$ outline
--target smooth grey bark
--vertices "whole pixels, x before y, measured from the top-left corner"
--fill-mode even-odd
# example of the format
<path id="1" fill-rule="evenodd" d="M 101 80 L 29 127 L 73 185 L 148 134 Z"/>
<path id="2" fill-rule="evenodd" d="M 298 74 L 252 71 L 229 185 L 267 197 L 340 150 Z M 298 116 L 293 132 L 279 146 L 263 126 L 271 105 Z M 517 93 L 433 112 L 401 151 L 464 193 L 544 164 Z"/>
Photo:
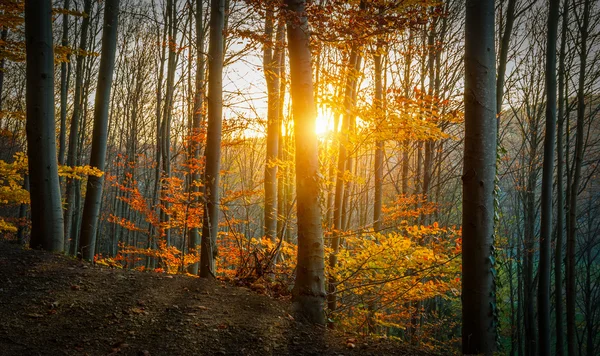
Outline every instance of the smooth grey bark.
<path id="1" fill-rule="evenodd" d="M 305 11 L 305 0 L 286 0 L 285 3 L 290 13 L 287 23 L 288 44 L 290 67 L 292 108 L 294 123 L 296 154 L 297 215 L 298 227 L 298 246 L 296 278 L 292 292 L 292 308 L 296 315 L 313 323 L 324 324 L 325 318 L 323 307 L 325 301 L 324 276 L 324 249 L 321 220 L 318 149 L 318 145 L 315 129 L 316 115 L 312 77 L 312 70 L 308 22 Z"/>
<path id="2" fill-rule="evenodd" d="M 223 33 L 225 18 L 225 0 L 211 0 L 210 7 L 209 54 L 207 112 L 208 116 L 207 139 L 205 154 L 204 194 L 205 202 L 202 230 L 200 273 L 201 278 L 214 276 L 215 271 L 216 245 L 220 207 L 219 194 L 220 164 L 221 152 L 222 114 L 223 97 L 222 84 L 224 49 L 224 38 Z"/>
<path id="3" fill-rule="evenodd" d="M 566 307 L 567 343 L 568 355 L 572 356 L 576 355 L 576 300 L 577 296 L 576 285 L 576 273 L 575 269 L 576 259 L 577 212 L 577 201 L 581 179 L 581 169 L 583 160 L 584 146 L 585 88 L 587 57 L 587 42 L 589 34 L 589 27 L 591 0 L 585 0 L 584 4 L 582 21 L 578 24 L 580 36 L 579 63 L 579 76 L 577 94 L 577 114 L 575 140 L 574 168 L 572 183 L 570 187 L 569 224 L 567 239 L 566 258 Z"/>
<path id="4" fill-rule="evenodd" d="M 60 87 L 61 85 L 60 98 L 60 130 L 58 162 L 62 165 L 64 164 L 64 159 L 66 148 L 65 146 L 66 142 L 66 127 L 67 105 L 68 88 L 69 76 L 68 77 L 69 72 L 68 67 L 71 68 L 67 62 L 61 62 L 61 80 Z M 66 48 L 69 44 L 68 39 L 68 14 L 62 14 L 62 36 L 61 45 Z M 70 0 L 65 0 L 63 5 L 65 10 L 69 10 L 70 6 Z M 70 60 L 70 53 L 67 57 L 67 60 Z"/>
<path id="5" fill-rule="evenodd" d="M 83 103 L 84 79 L 85 73 L 84 68 L 86 56 L 83 54 L 87 51 L 92 4 L 91 0 L 84 1 L 84 16 L 82 21 L 79 46 L 77 56 L 77 62 L 75 72 L 75 87 L 73 109 L 70 126 L 68 149 L 66 162 L 69 167 L 75 167 L 78 155 L 78 148 L 79 128 L 82 116 L 81 114 Z M 76 185 L 80 184 L 69 177 L 66 181 L 66 191 L 64 223 L 65 241 L 69 244 L 77 244 L 76 240 L 71 242 L 73 229 L 71 229 L 74 212 L 75 196 Z"/>
<path id="6" fill-rule="evenodd" d="M 54 111 L 54 56 L 52 34 L 52 5 L 50 0 L 37 1 L 27 0 L 25 4 L 26 66 L 26 131 L 28 150 L 28 159 L 30 182 L 31 214 L 32 225 L 30 247 L 59 252 L 63 250 L 64 232 L 56 148 L 55 122 Z"/>
<path id="7" fill-rule="evenodd" d="M 264 187 L 265 193 L 264 220 L 265 236 L 275 243 L 277 236 L 277 218 L 278 214 L 277 209 L 277 175 L 278 167 L 276 163 L 278 155 L 280 119 L 279 121 L 280 79 L 280 58 L 281 46 L 277 40 L 273 41 L 275 12 L 274 8 L 274 4 L 270 4 L 266 12 L 265 27 L 265 33 L 266 41 L 263 46 L 263 65 L 267 87 L 268 102 L 267 119 L 267 134 L 265 176 Z"/>
<path id="8" fill-rule="evenodd" d="M 196 62 L 195 91 L 192 122 L 192 135 L 191 150 L 193 159 L 197 162 L 200 157 L 200 146 L 197 140 L 201 132 L 201 124 L 203 120 L 203 116 L 204 88 L 204 74 L 205 68 L 204 47 L 204 33 L 203 4 L 203 0 L 196 0 L 195 16 L 196 52 Z M 198 250 L 200 243 L 200 235 L 197 227 L 189 228 L 188 250 Z M 193 200 L 193 204 L 198 207 L 202 200 L 198 198 L 199 191 L 199 186 L 195 183 L 199 178 L 199 174 L 196 170 L 191 173 Z M 198 263 L 193 263 L 188 268 L 188 273 L 195 275 L 198 274 Z"/>
<path id="9" fill-rule="evenodd" d="M 158 76 L 158 83 L 156 91 L 156 107 L 155 105 L 156 131 L 155 162 L 156 162 L 154 178 L 154 182 L 152 198 L 152 205 L 154 209 L 157 209 L 157 202 L 159 195 L 159 191 L 161 175 L 162 138 L 161 124 L 162 122 L 162 112 L 161 107 L 163 99 L 163 93 L 162 89 L 164 76 L 164 69 L 166 58 L 166 48 L 168 28 L 168 21 L 163 21 L 162 38 L 161 35 L 160 30 L 157 30 L 156 36 L 161 38 L 161 49 L 159 59 L 160 63 L 157 76 Z M 147 248 L 151 248 L 156 246 L 156 242 L 153 238 L 153 235 L 156 231 L 154 225 L 149 224 L 148 235 Z M 145 264 L 149 267 L 154 266 L 156 262 L 155 258 L 148 257 Z M 154 13 L 154 20 L 158 22 L 155 11 Z M 161 212 L 158 212 L 159 218 L 162 219 Z"/>
<path id="10" fill-rule="evenodd" d="M 566 40 L 568 21 L 568 0 L 564 0 L 563 5 L 562 24 L 561 43 L 559 57 L 558 82 L 558 107 L 557 144 L 557 198 L 556 231 L 555 258 L 554 262 L 555 268 L 555 314 L 556 336 L 556 343 L 555 354 L 558 356 L 564 355 L 563 298 L 563 253 L 564 221 L 564 166 L 563 129 L 564 122 L 565 90 L 564 82 L 565 80 L 565 72 Z"/>
<path id="11" fill-rule="evenodd" d="M 496 166 L 497 132 L 495 82 L 494 0 L 466 0 L 465 42 L 465 126 L 463 180 L 462 253 L 462 354 L 479 354 L 492 355 L 496 350 L 496 308 L 493 247 L 494 239 L 494 191 Z"/>
<path id="12" fill-rule="evenodd" d="M 402 169 L 401 173 L 402 189 L 401 193 L 406 196 L 408 193 L 408 187 L 409 161 L 409 144 L 407 140 L 402 142 Z M 412 51 L 408 50 L 406 56 L 406 60 L 404 66 L 404 74 L 403 78 L 404 82 L 404 94 L 406 98 L 410 98 L 411 86 L 411 73 L 412 55 Z M 413 31 L 409 29 L 408 47 L 410 48 L 413 44 L 414 34 L 413 36 Z"/>
<path id="13" fill-rule="evenodd" d="M 107 146 L 109 107 L 114 70 L 117 41 L 117 32 L 119 12 L 119 0 L 106 0 L 104 11 L 104 22 L 102 36 L 102 48 L 94 108 L 94 121 L 92 139 L 92 147 L 90 157 L 90 165 L 104 172 Z M 82 218 L 79 249 L 83 258 L 91 261 L 94 257 L 96 241 L 96 235 L 102 198 L 104 175 L 100 177 L 89 175 L 88 179 Z"/>
<path id="14" fill-rule="evenodd" d="M 551 243 L 553 208 L 552 204 L 554 157 L 557 101 L 556 54 L 556 48 L 559 14 L 559 0 L 549 0 L 549 14 L 547 24 L 548 32 L 546 44 L 546 122 L 542 179 L 541 204 L 540 249 L 539 255 L 538 274 L 539 281 L 538 288 L 538 339 L 539 351 L 541 355 L 551 355 L 550 334 L 550 295 Z"/>
<path id="15" fill-rule="evenodd" d="M 506 14 L 505 16 L 506 20 L 504 31 L 501 36 L 499 48 L 499 55 L 497 75 L 496 86 L 496 112 L 498 115 L 501 113 L 504 93 L 504 87 L 509 46 L 515 19 L 515 14 L 516 0 L 508 0 L 508 4 Z M 499 129 L 499 122 L 498 127 Z"/>
<path id="16" fill-rule="evenodd" d="M 171 126 L 173 107 L 173 97 L 175 86 L 175 73 L 178 59 L 177 40 L 177 0 L 167 0 L 166 5 L 166 23 L 168 23 L 168 46 L 169 50 L 167 64 L 167 73 L 165 95 L 165 100 L 162 117 L 161 130 L 162 138 L 161 142 L 162 164 L 162 178 L 170 178 L 171 174 Z M 165 228 L 165 238 L 167 246 L 171 246 L 171 228 Z M 160 222 L 164 223 L 169 221 L 169 216 L 165 211 L 161 209 L 160 216 Z M 162 202 L 167 210 L 170 204 L 166 199 Z"/>
<path id="17" fill-rule="evenodd" d="M 6 59 L 4 57 L 0 59 L 0 113 L 2 110 L 2 103 L 3 105 L 2 99 L 3 87 L 4 79 L 4 75 Z M 2 41 L 6 41 L 8 34 L 8 27 L 4 26 L 0 34 L 0 38 Z M 3 118 L 1 112 L 0 114 L 0 130 L 2 127 L 2 120 Z"/>
<path id="18" fill-rule="evenodd" d="M 340 131 L 336 180 L 333 213 L 333 234 L 331 242 L 331 247 L 332 251 L 329 257 L 329 266 L 333 269 L 337 264 L 340 242 L 340 235 L 345 226 L 344 216 L 346 211 L 345 206 L 347 203 L 347 193 L 348 187 L 345 180 L 345 171 L 351 171 L 352 167 L 348 155 L 349 135 L 351 128 L 351 122 L 354 118 L 352 111 L 355 103 L 353 99 L 357 83 L 357 74 L 360 64 L 360 57 L 357 46 L 353 46 L 349 58 L 347 74 L 345 81 L 344 100 L 344 108 L 345 112 L 342 118 L 342 127 Z M 333 311 L 337 309 L 336 281 L 334 276 L 330 276 L 328 283 L 328 293 L 327 297 L 329 310 Z M 333 324 L 329 322 L 329 327 L 332 328 Z"/>
<path id="19" fill-rule="evenodd" d="M 382 226 L 382 212 L 383 190 L 383 176 L 384 146 L 384 141 L 379 139 L 376 143 L 374 165 L 375 175 L 373 224 L 374 231 L 380 231 Z M 378 45 L 376 49 L 376 54 L 374 55 L 375 85 L 374 105 L 375 105 L 376 112 L 381 113 L 381 117 L 378 117 L 377 122 L 382 123 L 385 118 L 383 111 L 383 100 L 382 59 L 381 53 L 382 45 L 381 41 L 378 41 Z"/>
<path id="20" fill-rule="evenodd" d="M 283 240 L 285 230 L 287 229 L 287 222 L 288 218 L 286 212 L 285 185 L 287 167 L 283 167 L 282 172 L 278 176 L 277 186 L 278 191 L 277 196 L 277 209 L 278 213 L 277 226 L 278 235 L 279 239 Z M 280 89 L 279 87 L 280 98 L 285 96 L 286 87 L 285 72 L 285 35 L 286 37 L 285 21 L 284 16 L 280 17 L 277 32 L 277 40 L 281 47 L 278 60 L 279 64 L 280 78 Z M 278 142 L 278 158 L 281 162 L 285 161 L 286 154 L 285 149 L 285 143 L 282 131 L 282 126 L 284 123 L 284 100 L 279 99 L 279 114 L 278 133 L 279 137 Z"/>

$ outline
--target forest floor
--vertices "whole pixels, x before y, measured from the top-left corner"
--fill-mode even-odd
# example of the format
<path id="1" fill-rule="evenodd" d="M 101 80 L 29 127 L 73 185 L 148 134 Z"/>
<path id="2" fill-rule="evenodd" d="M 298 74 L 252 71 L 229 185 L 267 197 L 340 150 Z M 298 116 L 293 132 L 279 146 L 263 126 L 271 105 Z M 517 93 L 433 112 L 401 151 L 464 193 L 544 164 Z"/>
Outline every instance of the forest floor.
<path id="1" fill-rule="evenodd" d="M 297 322 L 289 315 L 290 303 L 286 300 L 277 300 L 256 293 L 246 288 L 233 286 L 223 282 L 200 279 L 187 276 L 133 271 L 96 266 L 67 257 L 41 251 L 27 250 L 13 244 L 0 241 L 0 355 L 416 355 L 427 355 L 431 354 L 388 339 L 363 338 Z"/>

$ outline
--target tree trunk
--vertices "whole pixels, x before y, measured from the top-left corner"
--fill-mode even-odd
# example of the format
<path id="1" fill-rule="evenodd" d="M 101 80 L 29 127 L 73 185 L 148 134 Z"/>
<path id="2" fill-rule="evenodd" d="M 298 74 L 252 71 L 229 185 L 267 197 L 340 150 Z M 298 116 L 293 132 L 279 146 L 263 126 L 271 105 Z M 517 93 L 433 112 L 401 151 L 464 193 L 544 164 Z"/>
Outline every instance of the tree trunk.
<path id="1" fill-rule="evenodd" d="M 502 109 L 504 90 L 504 86 L 509 46 L 515 18 L 515 12 L 516 0 L 508 0 L 508 3 L 506 15 L 506 21 L 504 31 L 501 36 L 499 50 L 498 67 L 496 85 L 496 112 L 498 115 L 501 113 Z M 498 129 L 500 126 L 498 121 L 498 123 Z M 500 120 L 500 115 L 497 119 Z"/>
<path id="2" fill-rule="evenodd" d="M 86 58 L 84 54 L 88 46 L 88 35 L 91 15 L 92 1 L 86 0 L 84 3 L 84 12 L 86 15 L 82 21 L 79 48 L 80 53 L 78 53 L 75 74 L 75 90 L 73 102 L 73 110 L 70 127 L 67 160 L 67 165 L 71 167 L 75 167 L 78 154 L 78 148 L 79 128 L 81 120 L 81 114 L 83 103 L 83 90 L 85 73 L 84 68 Z M 74 211 L 75 187 L 78 183 L 71 178 L 66 179 L 66 194 L 64 223 L 65 241 L 70 244 L 75 243 L 71 241 L 72 228 L 71 230 Z"/>
<path id="3" fill-rule="evenodd" d="M 60 113 L 60 132 L 58 161 L 60 165 L 64 165 L 64 161 L 66 138 L 66 125 L 67 107 L 68 85 L 69 80 L 68 73 L 68 62 L 61 62 L 61 89 L 60 96 L 61 100 Z M 68 14 L 62 14 L 62 36 L 61 45 L 64 47 L 68 47 Z M 70 0 L 64 0 L 64 9 L 69 11 L 70 4 Z M 67 60 L 70 60 L 70 53 L 67 57 Z"/>
<path id="4" fill-rule="evenodd" d="M 466 9 L 465 43 L 465 129 L 463 181 L 462 272 L 462 349 L 464 354 L 479 354 L 492 355 L 496 350 L 496 336 L 497 314 L 495 288 L 493 243 L 494 229 L 494 198 L 496 151 L 496 124 L 494 21 L 494 0 L 467 0 Z"/>
<path id="5" fill-rule="evenodd" d="M 557 203 L 556 226 L 555 263 L 555 313 L 556 335 L 556 346 L 555 355 L 560 356 L 564 355 L 563 303 L 563 270 L 562 272 L 563 259 L 562 255 L 564 230 L 564 167 L 563 137 L 564 111 L 564 93 L 566 40 L 568 21 L 568 0 L 564 0 L 563 4 L 561 44 L 559 58 L 558 83 L 558 114 L 557 137 Z"/>
<path id="6" fill-rule="evenodd" d="M 207 142 L 205 152 L 205 174 L 204 178 L 205 190 L 205 202 L 202 231 L 200 277 L 206 277 L 215 276 L 216 241 L 218 232 L 219 210 L 219 190 L 222 120 L 222 106 L 223 102 L 222 83 L 224 48 L 224 42 L 223 33 L 225 17 L 225 0 L 211 0 L 209 46 L 208 105 L 208 115 Z"/>
<path id="7" fill-rule="evenodd" d="M 109 106 L 114 69 L 117 40 L 117 32 L 119 12 L 119 0 L 106 0 L 104 11 L 104 21 L 102 37 L 102 48 L 95 102 L 94 115 L 94 122 L 92 138 L 92 146 L 90 158 L 90 166 L 95 167 L 102 171 L 105 171 L 105 164 L 107 145 L 108 121 Z M 83 258 L 90 261 L 94 259 L 96 240 L 96 235 L 101 206 L 104 175 L 100 177 L 89 175 L 88 179 L 83 211 L 79 249 Z"/>
<path id="8" fill-rule="evenodd" d="M 353 92 L 355 91 L 357 70 L 360 62 L 359 58 L 358 49 L 354 46 L 349 57 L 348 70 L 345 87 L 344 100 L 344 105 L 345 113 L 342 117 L 342 126 L 340 134 L 335 192 L 333 215 L 333 234 L 331 242 L 332 251 L 329 257 L 329 267 L 334 268 L 337 264 L 337 256 L 339 252 L 340 238 L 340 232 L 344 229 L 345 223 L 343 216 L 345 212 L 344 204 L 348 201 L 343 198 L 347 196 L 347 188 L 345 174 L 348 169 L 352 169 L 348 159 L 347 148 L 349 141 L 348 137 L 351 125 L 350 121 L 354 119 L 352 112 L 354 104 L 353 97 Z M 330 275 L 328 286 L 328 307 L 330 311 L 335 311 L 337 302 L 336 297 L 336 282 L 334 277 Z M 331 323 L 328 326 L 333 327 Z"/>
<path id="9" fill-rule="evenodd" d="M 263 64 L 267 86 L 268 98 L 267 125 L 267 133 L 266 156 L 264 189 L 265 191 L 265 206 L 264 210 L 265 232 L 266 237 L 275 243 L 277 236 L 277 165 L 279 130 L 280 123 L 279 118 L 280 82 L 280 72 L 279 59 L 281 50 L 281 46 L 278 42 L 278 37 L 273 43 L 274 13 L 273 5 L 269 5 L 266 15 L 265 26 L 265 33 L 266 41 L 263 47 Z"/>
<path id="10" fill-rule="evenodd" d="M 177 63 L 178 54 L 177 45 L 177 23 L 176 0 L 168 0 L 166 3 L 166 12 L 168 27 L 168 44 L 169 52 L 167 64 L 167 75 L 165 95 L 165 104 L 163 110 L 161 127 L 162 135 L 161 146 L 162 160 L 162 178 L 170 178 L 171 174 L 171 154 L 170 150 L 171 144 L 171 123 L 173 107 L 173 96 L 175 84 L 175 74 Z M 171 246 L 171 228 L 165 228 L 165 237 L 167 246 Z M 169 221 L 169 217 L 164 210 L 160 210 L 161 223 L 165 223 Z M 162 201 L 166 209 L 169 209 L 170 203 L 166 199 Z"/>
<path id="11" fill-rule="evenodd" d="M 587 43 L 591 0 L 585 0 L 584 5 L 582 23 L 579 28 L 580 34 L 579 64 L 580 66 L 579 79 L 577 93 L 577 107 L 576 136 L 574 160 L 574 169 L 570 194 L 569 215 L 569 226 L 567 239 L 566 264 L 566 290 L 567 340 L 568 356 L 575 356 L 576 349 L 575 345 L 576 341 L 576 322 L 575 318 L 576 310 L 576 297 L 577 297 L 575 272 L 576 254 L 577 212 L 577 200 L 581 178 L 581 169 L 583 158 L 585 103 L 585 79 L 587 59 Z"/>
<path id="12" fill-rule="evenodd" d="M 62 251 L 64 247 L 64 226 L 56 151 L 55 122 L 54 111 L 54 58 L 52 38 L 52 5 L 50 0 L 37 1 L 27 0 L 25 6 L 26 63 L 26 131 L 28 150 L 32 227 L 30 244 L 31 248 L 40 248 L 52 251 Z"/>
<path id="13" fill-rule="evenodd" d="M 375 193 L 374 200 L 373 227 L 375 232 L 380 231 L 382 226 L 382 219 L 381 215 L 382 211 L 383 191 L 383 171 L 384 149 L 385 145 L 382 140 L 377 140 L 376 144 L 374 164 L 375 176 Z M 378 45 L 376 49 L 376 53 L 374 57 L 375 77 L 375 94 L 374 101 L 375 109 L 378 114 L 377 121 L 378 124 L 383 123 L 385 119 L 385 114 L 383 106 L 383 92 L 382 69 L 382 57 L 381 55 L 382 45 L 380 41 L 378 41 Z"/>
<path id="14" fill-rule="evenodd" d="M 546 43 L 546 125 L 544 144 L 544 155 L 542 179 L 541 206 L 540 251 L 538 270 L 539 281 L 538 292 L 538 323 L 539 351 L 541 355 L 551 355 L 550 336 L 550 290 L 551 250 L 552 217 L 553 213 L 552 206 L 554 156 L 556 116 L 556 93 L 557 89 L 556 76 L 556 49 L 559 9 L 559 0 L 550 0 L 550 6 L 548 20 L 548 35 Z"/>
<path id="15" fill-rule="evenodd" d="M 204 35 L 203 4 L 203 0 L 196 0 L 196 28 L 196 65 L 197 63 L 195 82 L 195 93 L 193 109 L 191 147 L 192 157 L 194 162 L 195 167 L 200 157 L 200 149 L 198 140 L 201 132 L 201 124 L 203 117 L 204 87 L 204 72 L 205 68 L 204 49 Z M 200 243 L 200 238 L 198 228 L 194 227 L 189 229 L 189 234 L 188 247 L 189 251 L 198 251 Z M 197 183 L 199 175 L 196 169 L 191 173 L 191 188 L 194 195 L 192 200 L 194 205 L 198 207 L 201 202 L 198 196 L 199 192 L 199 187 Z M 198 275 L 198 263 L 193 263 L 188 268 L 188 272 L 194 275 Z"/>
<path id="16" fill-rule="evenodd" d="M 1 59 L 0 57 L 0 131 L 2 128 L 2 121 L 3 117 L 2 110 L 3 106 L 2 97 L 3 90 L 4 76 L 6 58 L 2 57 Z M 8 27 L 4 26 L 0 34 L 0 40 L 5 41 L 6 41 L 8 34 Z"/>
<path id="17" fill-rule="evenodd" d="M 319 178 L 318 144 L 315 129 L 316 114 L 312 78 L 312 71 L 308 23 L 305 12 L 305 0 L 286 0 L 290 16 L 287 21 L 288 42 L 291 80 L 291 92 L 295 134 L 296 154 L 297 215 L 298 223 L 298 256 L 296 278 L 292 293 L 293 311 L 300 317 L 317 324 L 325 324 L 323 306 L 325 300 L 324 279 L 324 251 L 321 218 Z"/>

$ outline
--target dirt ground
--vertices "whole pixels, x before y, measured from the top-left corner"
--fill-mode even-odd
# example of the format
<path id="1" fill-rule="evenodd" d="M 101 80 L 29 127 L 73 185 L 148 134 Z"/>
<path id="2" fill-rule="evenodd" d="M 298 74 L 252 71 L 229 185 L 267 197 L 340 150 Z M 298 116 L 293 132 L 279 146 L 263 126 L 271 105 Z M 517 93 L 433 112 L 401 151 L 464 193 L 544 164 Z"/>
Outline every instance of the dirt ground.
<path id="1" fill-rule="evenodd" d="M 362 338 L 300 323 L 289 315 L 290 301 L 276 300 L 256 293 L 246 288 L 232 286 L 225 283 L 183 276 L 131 271 L 97 266 L 60 255 L 24 249 L 13 244 L 0 241 L 0 355 L 431 355 L 426 352 L 412 348 L 396 341 L 382 339 Z"/>

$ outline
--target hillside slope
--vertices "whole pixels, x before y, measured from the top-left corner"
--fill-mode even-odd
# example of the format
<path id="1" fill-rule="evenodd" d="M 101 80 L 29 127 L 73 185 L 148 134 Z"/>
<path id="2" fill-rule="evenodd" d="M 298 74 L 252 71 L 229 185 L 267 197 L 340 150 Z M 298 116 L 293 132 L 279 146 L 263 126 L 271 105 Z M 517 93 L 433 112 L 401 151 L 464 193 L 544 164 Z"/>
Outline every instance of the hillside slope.
<path id="1" fill-rule="evenodd" d="M 428 355 L 423 352 L 390 340 L 356 339 L 349 335 L 299 323 L 289 315 L 289 302 L 275 300 L 255 293 L 245 288 L 231 286 L 221 282 L 187 277 L 104 268 L 59 255 L 25 249 L 0 241 L 0 355 L 285 355 Z"/>

